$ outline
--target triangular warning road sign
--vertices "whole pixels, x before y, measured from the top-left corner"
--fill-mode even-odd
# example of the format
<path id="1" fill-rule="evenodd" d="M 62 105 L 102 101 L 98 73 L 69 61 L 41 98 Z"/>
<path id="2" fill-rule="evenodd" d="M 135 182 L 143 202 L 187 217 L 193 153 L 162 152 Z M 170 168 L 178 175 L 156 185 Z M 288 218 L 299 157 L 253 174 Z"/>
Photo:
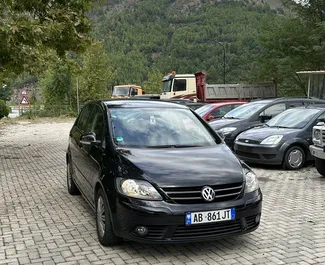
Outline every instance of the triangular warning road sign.
<path id="1" fill-rule="evenodd" d="M 23 96 L 20 102 L 21 105 L 29 105 L 29 102 L 26 96 Z"/>

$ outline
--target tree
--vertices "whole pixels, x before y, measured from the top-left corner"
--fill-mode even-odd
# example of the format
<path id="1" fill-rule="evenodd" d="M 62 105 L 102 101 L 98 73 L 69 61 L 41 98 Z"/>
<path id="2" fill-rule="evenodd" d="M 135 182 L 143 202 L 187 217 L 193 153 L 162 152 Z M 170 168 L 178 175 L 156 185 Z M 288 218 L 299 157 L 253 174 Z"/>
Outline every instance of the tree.
<path id="1" fill-rule="evenodd" d="M 94 42 L 87 50 L 83 58 L 82 67 L 79 76 L 79 93 L 81 102 L 85 102 L 91 100 L 103 98 L 107 98 L 110 96 L 109 85 L 112 85 L 116 74 L 113 70 L 109 63 L 109 59 L 104 49 L 103 45 L 99 42 Z"/>
<path id="2" fill-rule="evenodd" d="M 84 49 L 88 42 L 89 38 L 87 35 L 90 29 L 90 23 L 86 15 L 93 0 L 31 0 L 2 0 L 0 4 L 0 35 L 1 39 L 0 52 L 0 75 L 7 76 L 10 72 L 14 72 L 18 74 L 22 72 L 33 72 L 42 61 L 44 56 L 50 56 L 53 50 L 59 57 L 64 57 L 66 50 L 79 51 Z"/>
<path id="3" fill-rule="evenodd" d="M 4 100 L 0 100 L 0 119 L 2 119 L 4 117 L 8 117 L 8 116 L 10 112 L 10 108 L 5 104 Z"/>
<path id="4" fill-rule="evenodd" d="M 261 62 L 261 67 L 259 73 L 261 78 L 267 78 L 276 80 L 280 85 L 280 89 L 287 91 L 290 90 L 297 94 L 306 94 L 306 80 L 302 80 L 295 72 L 305 70 L 321 70 L 325 68 L 325 62 L 323 58 L 325 57 L 325 1 L 310 0 L 307 4 L 303 5 L 290 0 L 283 0 L 283 3 L 291 13 L 291 15 L 288 14 L 284 17 L 279 17 L 265 26 L 265 31 L 260 36 L 261 43 L 264 48 L 264 51 Z"/>
<path id="5" fill-rule="evenodd" d="M 162 90 L 162 78 L 163 74 L 158 70 L 156 69 L 154 69 L 148 73 L 148 80 L 144 83 L 143 87 L 145 91 L 146 94 L 160 94 Z"/>
<path id="6" fill-rule="evenodd" d="M 58 59 L 57 64 L 52 67 L 46 71 L 40 80 L 39 84 L 39 88 L 42 89 L 45 106 L 49 107 L 52 106 L 58 106 L 62 107 L 64 105 L 71 105 L 72 89 L 72 72 L 71 67 L 68 61 L 60 59 Z"/>

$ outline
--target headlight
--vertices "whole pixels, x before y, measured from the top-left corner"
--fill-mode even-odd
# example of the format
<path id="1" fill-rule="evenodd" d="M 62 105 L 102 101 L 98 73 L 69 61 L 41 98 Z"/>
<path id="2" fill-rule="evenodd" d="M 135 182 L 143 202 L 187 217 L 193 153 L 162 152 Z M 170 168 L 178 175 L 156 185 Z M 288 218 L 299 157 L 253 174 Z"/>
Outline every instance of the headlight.
<path id="1" fill-rule="evenodd" d="M 282 140 L 283 136 L 284 135 L 273 135 L 269 137 L 268 137 L 261 142 L 261 144 L 268 145 L 275 145 L 277 144 Z"/>
<path id="2" fill-rule="evenodd" d="M 315 129 L 317 130 L 314 130 L 314 134 L 313 135 L 316 140 L 320 140 L 321 138 L 321 131 L 319 129 Z"/>
<path id="3" fill-rule="evenodd" d="M 244 172 L 246 180 L 245 193 L 253 192 L 259 188 L 259 185 L 258 180 L 256 175 L 253 171 L 249 171 L 245 170 Z"/>
<path id="4" fill-rule="evenodd" d="M 236 130 L 238 128 L 236 127 L 224 127 L 226 128 L 222 128 L 219 130 L 217 131 L 220 132 L 225 135 L 229 134 Z"/>
<path id="5" fill-rule="evenodd" d="M 124 179 L 118 178 L 117 181 L 117 186 L 118 190 L 120 193 L 129 197 L 140 199 L 149 200 L 162 200 L 162 198 L 158 192 L 149 182 L 141 180 L 131 179 Z"/>

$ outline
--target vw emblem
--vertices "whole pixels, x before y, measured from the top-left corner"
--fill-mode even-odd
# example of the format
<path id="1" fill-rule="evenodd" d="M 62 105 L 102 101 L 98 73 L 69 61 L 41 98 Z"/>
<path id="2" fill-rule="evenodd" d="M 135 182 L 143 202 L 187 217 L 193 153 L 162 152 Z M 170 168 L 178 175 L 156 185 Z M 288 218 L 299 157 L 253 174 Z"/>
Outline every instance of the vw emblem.
<path id="1" fill-rule="evenodd" d="M 202 191 L 202 195 L 204 199 L 204 200 L 209 201 L 213 201 L 215 197 L 215 191 L 210 187 L 206 186 L 204 187 L 203 187 Z"/>
<path id="2" fill-rule="evenodd" d="M 248 141 L 250 140 L 245 140 L 246 143 L 250 142 Z"/>

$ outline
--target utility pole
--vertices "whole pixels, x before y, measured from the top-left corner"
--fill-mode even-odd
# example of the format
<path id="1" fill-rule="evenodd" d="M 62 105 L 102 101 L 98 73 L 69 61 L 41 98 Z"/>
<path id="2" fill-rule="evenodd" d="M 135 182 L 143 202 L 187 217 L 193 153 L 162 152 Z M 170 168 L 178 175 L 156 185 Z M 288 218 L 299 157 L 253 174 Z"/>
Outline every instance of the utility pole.
<path id="1" fill-rule="evenodd" d="M 220 42 L 216 41 L 216 43 L 220 45 L 221 47 L 222 45 L 223 51 L 223 74 L 224 84 L 226 84 L 226 53 L 224 44 Z"/>
<path id="2" fill-rule="evenodd" d="M 80 109 L 79 96 L 79 87 L 78 76 L 76 79 L 76 85 L 77 99 L 77 107 L 78 115 L 80 113 Z"/>

